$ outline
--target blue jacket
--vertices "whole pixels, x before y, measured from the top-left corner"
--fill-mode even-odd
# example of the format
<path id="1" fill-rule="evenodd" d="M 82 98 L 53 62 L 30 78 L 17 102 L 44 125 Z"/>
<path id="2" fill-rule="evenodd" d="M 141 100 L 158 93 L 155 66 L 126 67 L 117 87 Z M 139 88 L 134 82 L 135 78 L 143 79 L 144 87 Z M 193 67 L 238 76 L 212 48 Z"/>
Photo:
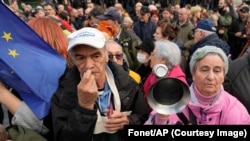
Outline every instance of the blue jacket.
<path id="1" fill-rule="evenodd" d="M 157 25 L 156 27 L 156 24 L 152 21 L 150 19 L 148 23 L 143 22 L 142 23 L 139 19 L 134 25 L 133 29 L 137 35 L 141 38 L 142 42 L 145 38 L 153 38 L 153 34 L 155 33 Z"/>
<path id="2" fill-rule="evenodd" d="M 226 43 L 228 42 L 226 42 L 220 38 L 219 38 L 217 34 L 212 34 L 199 41 L 195 44 L 189 49 L 189 60 L 190 60 L 192 55 L 197 49 L 208 45 L 211 46 L 215 46 L 221 48 L 226 54 L 227 55 L 231 54 L 230 53 L 230 48 L 228 44 Z"/>

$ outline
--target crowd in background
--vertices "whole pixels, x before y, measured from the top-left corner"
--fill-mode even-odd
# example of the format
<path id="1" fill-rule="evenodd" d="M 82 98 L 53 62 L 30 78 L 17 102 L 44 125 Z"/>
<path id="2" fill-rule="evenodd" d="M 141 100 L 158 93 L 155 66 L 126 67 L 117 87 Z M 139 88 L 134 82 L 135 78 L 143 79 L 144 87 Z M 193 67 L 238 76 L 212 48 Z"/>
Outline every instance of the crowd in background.
<path id="1" fill-rule="evenodd" d="M 160 1 L 144 1 L 142 0 L 137 2 L 133 1 L 133 5 L 131 5 L 130 1 L 123 1 L 115 3 L 115 1 L 106 2 L 102 3 L 97 1 L 93 2 L 75 1 L 71 2 L 66 2 L 69 4 L 57 3 L 43 3 L 40 5 L 32 6 L 21 2 L 20 6 L 16 3 L 11 4 L 10 6 L 13 11 L 18 16 L 26 22 L 34 18 L 43 17 L 47 16 L 55 20 L 62 28 L 65 34 L 69 34 L 72 32 L 87 26 L 93 26 L 99 22 L 95 17 L 105 12 L 108 8 L 113 7 L 118 10 L 122 18 L 122 25 L 128 29 L 132 29 L 142 40 L 147 36 L 154 38 L 154 34 L 156 30 L 156 25 L 147 23 L 152 21 L 157 24 L 161 21 L 165 20 L 170 23 L 179 28 L 177 35 L 178 38 L 183 45 L 178 45 L 182 50 L 183 54 L 187 59 L 189 52 L 189 48 L 191 47 L 193 38 L 192 35 L 192 26 L 196 26 L 198 21 L 205 18 L 210 18 L 214 23 L 217 29 L 218 36 L 222 39 L 226 41 L 231 48 L 230 49 L 231 58 L 236 59 L 247 40 L 247 39 L 244 35 L 245 31 L 246 19 L 248 15 L 249 8 L 247 4 L 243 2 L 237 5 L 233 5 L 233 1 L 229 1 L 222 3 L 218 1 L 211 1 L 207 0 L 197 1 L 175 1 L 169 2 L 167 1 L 163 3 Z M 139 11 L 142 6 L 148 7 L 150 11 L 145 11 L 146 16 L 141 16 Z M 141 32 L 142 28 L 148 28 L 150 25 L 150 29 L 146 32 Z M 189 29 L 185 26 L 179 25 L 182 23 L 189 23 Z M 241 35 L 233 36 L 237 32 L 241 32 Z M 143 26 L 141 26 L 141 21 L 148 24 Z M 238 11 L 245 6 L 242 11 Z M 90 12 L 93 8 L 95 9 L 91 12 Z M 106 4 L 104 8 L 104 4 Z"/>

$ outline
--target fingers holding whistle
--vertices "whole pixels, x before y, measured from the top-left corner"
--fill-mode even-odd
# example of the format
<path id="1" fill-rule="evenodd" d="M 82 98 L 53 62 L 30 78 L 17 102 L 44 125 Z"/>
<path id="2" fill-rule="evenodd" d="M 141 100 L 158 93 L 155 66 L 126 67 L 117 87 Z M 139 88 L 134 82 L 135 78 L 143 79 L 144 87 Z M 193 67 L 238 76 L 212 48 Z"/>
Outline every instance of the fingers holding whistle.
<path id="1" fill-rule="evenodd" d="M 81 80 L 77 87 L 78 93 L 78 99 L 79 105 L 85 108 L 89 109 L 93 109 L 94 107 L 95 100 L 97 99 L 98 94 L 98 90 L 96 82 L 95 77 L 92 73 L 93 72 L 89 69 L 90 70 L 85 71 Z"/>

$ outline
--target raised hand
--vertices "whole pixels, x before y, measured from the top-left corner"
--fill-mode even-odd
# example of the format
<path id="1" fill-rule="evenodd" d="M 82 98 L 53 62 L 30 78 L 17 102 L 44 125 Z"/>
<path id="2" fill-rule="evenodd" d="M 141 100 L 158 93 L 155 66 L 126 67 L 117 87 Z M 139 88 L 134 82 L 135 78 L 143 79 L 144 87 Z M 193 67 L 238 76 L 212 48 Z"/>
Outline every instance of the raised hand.
<path id="1" fill-rule="evenodd" d="M 80 82 L 77 87 L 78 91 L 78 99 L 79 105 L 85 108 L 89 109 L 93 109 L 94 107 L 94 105 L 98 95 L 98 90 L 97 85 L 95 80 L 95 76 L 93 75 L 91 70 L 89 69 L 84 73 L 82 78 Z"/>

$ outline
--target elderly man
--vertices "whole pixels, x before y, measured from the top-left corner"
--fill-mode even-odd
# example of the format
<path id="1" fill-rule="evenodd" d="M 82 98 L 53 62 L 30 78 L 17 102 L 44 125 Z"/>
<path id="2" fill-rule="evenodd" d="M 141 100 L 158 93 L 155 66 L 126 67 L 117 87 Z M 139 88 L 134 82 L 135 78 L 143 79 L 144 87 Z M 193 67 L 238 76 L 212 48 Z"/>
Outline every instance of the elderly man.
<path id="1" fill-rule="evenodd" d="M 140 63 L 137 61 L 136 57 L 137 53 L 136 46 L 140 45 L 142 41 L 141 40 L 136 34 L 133 30 L 129 30 L 122 26 L 122 18 L 121 16 L 116 9 L 111 9 L 113 8 L 107 10 L 104 14 L 97 16 L 98 19 L 103 20 L 107 20 L 113 23 L 115 25 L 111 28 L 114 28 L 115 31 L 114 40 L 122 46 L 123 52 L 124 52 L 126 56 L 128 61 L 129 67 L 131 70 L 135 71 L 140 67 Z"/>
<path id="2" fill-rule="evenodd" d="M 193 46 L 189 49 L 189 55 L 187 64 L 188 63 L 189 63 L 192 56 L 195 51 L 199 48 L 209 45 L 218 47 L 222 49 L 226 55 L 229 55 L 230 51 L 229 49 L 230 49 L 229 45 L 223 40 L 219 38 L 216 32 L 216 28 L 215 28 L 214 24 L 211 19 L 202 19 L 204 20 L 200 20 L 197 25 L 194 29 L 194 42 Z M 187 73 L 187 79 L 189 84 L 191 84 L 192 78 L 189 68 L 188 66 L 186 71 Z"/>
<path id="3" fill-rule="evenodd" d="M 136 34 L 137 35 L 138 35 L 142 41 L 146 38 L 153 38 L 153 34 L 155 33 L 156 29 L 156 23 L 151 20 L 150 13 L 150 9 L 146 6 L 142 6 L 140 9 L 140 13 L 139 20 L 134 23 L 133 31 L 134 30 Z"/>
<path id="4" fill-rule="evenodd" d="M 61 79 L 59 87 L 52 99 L 52 116 L 55 141 L 71 141 L 75 140 L 98 141 L 123 140 L 122 133 L 124 125 L 136 125 L 143 124 L 147 118 L 150 111 L 139 86 L 129 75 L 122 66 L 108 60 L 108 54 L 104 44 L 106 40 L 102 32 L 95 28 L 85 27 L 73 33 L 68 37 L 69 41 L 68 50 L 75 65 L 75 66 L 66 71 L 65 75 Z"/>
<path id="5" fill-rule="evenodd" d="M 180 28 L 180 31 L 178 33 L 177 38 L 181 39 L 184 44 L 190 40 L 191 38 L 190 33 L 194 27 L 194 26 L 190 20 L 189 18 L 190 12 L 191 11 L 184 7 L 183 7 L 179 9 L 178 5 L 176 6 L 175 7 L 176 11 L 178 14 L 178 19 L 175 24 Z"/>
<path id="6" fill-rule="evenodd" d="M 134 8 L 134 12 L 131 16 L 131 18 L 132 18 L 134 22 L 138 21 L 140 17 L 140 10 L 143 5 L 139 0 L 138 3 L 137 1 Z"/>
<path id="7" fill-rule="evenodd" d="M 122 52 L 122 48 L 121 45 L 116 42 L 112 40 L 110 40 L 106 42 L 105 46 L 108 52 L 108 55 L 109 59 L 124 67 L 125 70 L 129 72 L 129 76 L 133 78 L 139 85 L 141 81 L 141 78 L 139 74 L 129 69 L 129 67 L 127 61 L 126 55 Z"/>

